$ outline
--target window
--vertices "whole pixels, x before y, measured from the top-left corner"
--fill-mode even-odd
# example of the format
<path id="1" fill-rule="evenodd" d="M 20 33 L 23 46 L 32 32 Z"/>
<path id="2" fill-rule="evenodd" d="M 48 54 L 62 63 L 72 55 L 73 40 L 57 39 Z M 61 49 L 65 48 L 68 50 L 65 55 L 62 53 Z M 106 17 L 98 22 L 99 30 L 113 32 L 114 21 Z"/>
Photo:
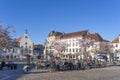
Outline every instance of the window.
<path id="1" fill-rule="evenodd" d="M 68 49 L 66 49 L 66 52 L 68 52 Z"/>
<path id="2" fill-rule="evenodd" d="M 115 50 L 116 53 L 118 53 L 118 50 Z"/>
<path id="3" fill-rule="evenodd" d="M 79 47 L 79 52 L 81 52 L 81 49 Z"/>
<path id="4" fill-rule="evenodd" d="M 117 43 L 116 46 L 117 47 L 118 47 Z"/>
<path id="5" fill-rule="evenodd" d="M 64 52 L 65 52 L 65 50 L 61 51 Z"/>
<path id="6" fill-rule="evenodd" d="M 74 48 L 73 51 L 74 52 L 75 52 Z"/>
<path id="7" fill-rule="evenodd" d="M 29 53 L 31 53 L 31 50 L 29 50 Z"/>
<path id="8" fill-rule="evenodd" d="M 71 46 L 71 43 L 69 43 L 69 46 Z"/>
<path id="9" fill-rule="evenodd" d="M 78 48 L 76 48 L 76 52 L 78 52 Z"/>
<path id="10" fill-rule="evenodd" d="M 22 48 L 21 53 L 23 53 L 23 49 Z"/>
<path id="11" fill-rule="evenodd" d="M 73 46 L 74 48 L 74 44 L 73 42 Z"/>
<path id="12" fill-rule="evenodd" d="M 76 46 L 78 46 L 78 42 L 76 42 Z"/>
<path id="13" fill-rule="evenodd" d="M 12 51 L 14 54 L 15 50 L 14 47 Z"/>
<path id="14" fill-rule="evenodd" d="M 71 49 L 69 49 L 69 52 L 71 52 Z"/>
<path id="15" fill-rule="evenodd" d="M 25 46 L 25 49 L 27 49 L 27 46 Z"/>
<path id="16" fill-rule="evenodd" d="M 73 55 L 73 58 L 75 58 L 75 55 Z"/>
<path id="17" fill-rule="evenodd" d="M 68 55 L 66 55 L 66 58 L 68 58 Z"/>
<path id="18" fill-rule="evenodd" d="M 63 55 L 63 58 L 65 58 L 65 55 Z"/>
<path id="19" fill-rule="evenodd" d="M 31 49 L 31 46 L 28 47 Z"/>
<path id="20" fill-rule="evenodd" d="M 71 40 L 68 41 L 71 42 Z"/>
<path id="21" fill-rule="evenodd" d="M 27 45 L 27 42 L 25 42 L 25 45 Z"/>
<path id="22" fill-rule="evenodd" d="M 20 47 L 23 48 L 23 46 Z"/>
<path id="23" fill-rule="evenodd" d="M 28 39 L 28 36 L 25 36 L 26 39 Z"/>

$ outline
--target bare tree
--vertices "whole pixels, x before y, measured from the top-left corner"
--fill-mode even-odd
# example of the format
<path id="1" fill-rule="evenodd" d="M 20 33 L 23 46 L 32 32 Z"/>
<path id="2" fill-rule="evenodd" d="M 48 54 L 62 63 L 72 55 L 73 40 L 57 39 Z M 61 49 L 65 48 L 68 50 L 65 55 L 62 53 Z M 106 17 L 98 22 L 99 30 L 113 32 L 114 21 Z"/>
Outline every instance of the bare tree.
<path id="1" fill-rule="evenodd" d="M 82 49 L 82 56 L 86 59 L 88 56 L 89 54 L 90 56 L 89 51 L 87 51 L 87 48 L 90 48 L 88 47 L 93 46 L 95 41 L 90 39 L 84 38 L 83 39 L 79 39 L 79 41 L 78 39 L 79 45 Z"/>
<path id="2" fill-rule="evenodd" d="M 99 53 L 112 53 L 112 48 L 113 46 L 108 42 L 100 42 L 99 47 L 97 51 Z"/>
<path id="3" fill-rule="evenodd" d="M 9 49 L 13 47 L 13 40 L 10 35 L 12 34 L 10 34 L 11 32 L 10 31 L 12 30 L 9 30 L 13 28 L 13 26 L 8 26 L 7 28 L 3 28 L 2 24 L 1 26 L 0 24 L 0 52 L 2 52 L 4 48 Z M 13 29 L 12 32 L 15 32 Z"/>
<path id="4" fill-rule="evenodd" d="M 99 42 L 99 44 L 95 47 L 94 48 L 94 52 L 97 54 L 103 54 L 107 55 L 108 54 L 112 60 L 112 56 L 111 56 L 113 52 L 113 47 L 110 42 Z"/>
<path id="5" fill-rule="evenodd" d="M 65 51 L 68 46 L 68 44 L 64 41 L 60 41 L 62 42 L 57 42 L 54 44 L 54 48 L 57 52 L 59 54 L 55 54 L 59 56 L 57 57 L 60 57 L 60 54 L 64 51 Z"/>

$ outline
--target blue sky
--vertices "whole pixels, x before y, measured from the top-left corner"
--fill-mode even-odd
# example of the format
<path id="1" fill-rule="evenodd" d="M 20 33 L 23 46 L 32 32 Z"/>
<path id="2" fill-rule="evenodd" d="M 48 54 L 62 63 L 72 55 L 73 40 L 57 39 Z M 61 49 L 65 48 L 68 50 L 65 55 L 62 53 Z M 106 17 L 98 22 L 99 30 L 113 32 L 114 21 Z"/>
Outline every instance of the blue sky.
<path id="1" fill-rule="evenodd" d="M 25 31 L 25 29 L 28 29 L 28 32 L 32 39 L 35 44 L 39 44 L 37 43 L 43 44 L 48 35 L 51 30 L 68 33 L 77 31 L 86 30 L 86 29 L 90 31 L 90 33 L 98 32 L 104 39 L 112 41 L 114 39 L 120 34 L 120 0 L 0 0 L 0 24 L 1 24 L 5 26 L 9 25 L 13 25 L 17 33 L 13 35 L 15 37 L 13 38 L 22 36 Z"/>

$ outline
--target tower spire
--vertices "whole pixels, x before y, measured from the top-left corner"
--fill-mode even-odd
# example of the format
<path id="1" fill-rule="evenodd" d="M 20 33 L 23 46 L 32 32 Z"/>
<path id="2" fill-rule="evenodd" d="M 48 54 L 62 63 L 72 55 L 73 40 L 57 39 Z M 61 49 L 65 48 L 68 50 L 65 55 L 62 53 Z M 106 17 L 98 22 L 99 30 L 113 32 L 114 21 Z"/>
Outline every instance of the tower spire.
<path id="1" fill-rule="evenodd" d="M 28 30 L 26 28 L 25 33 L 28 34 Z"/>

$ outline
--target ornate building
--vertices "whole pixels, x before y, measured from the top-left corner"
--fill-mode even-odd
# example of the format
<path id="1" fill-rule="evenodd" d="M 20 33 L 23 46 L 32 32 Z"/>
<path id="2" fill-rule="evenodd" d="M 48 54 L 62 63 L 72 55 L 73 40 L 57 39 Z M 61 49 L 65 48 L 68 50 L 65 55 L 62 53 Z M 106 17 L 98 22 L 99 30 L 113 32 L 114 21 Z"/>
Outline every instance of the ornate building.
<path id="1" fill-rule="evenodd" d="M 22 37 L 18 38 L 14 40 L 14 47 L 9 51 L 7 51 L 7 55 L 12 56 L 12 58 L 25 58 L 24 55 L 27 54 L 33 55 L 33 44 L 32 40 L 28 34 L 27 30 L 26 30 Z"/>
<path id="2" fill-rule="evenodd" d="M 78 40 L 85 38 L 90 39 L 95 40 L 96 44 L 99 44 L 99 42 L 106 41 L 97 33 L 90 34 L 88 30 L 82 30 L 84 31 L 80 31 L 71 33 L 64 33 L 52 31 L 50 32 L 46 41 L 44 52 L 44 55 L 46 59 L 50 59 L 50 57 L 54 55 L 54 56 L 58 55 L 56 50 L 54 46 L 56 43 L 60 42 L 64 43 L 62 42 L 66 43 L 63 45 L 67 44 L 66 48 L 65 46 L 64 49 L 65 50 L 60 51 L 60 53 L 59 57 L 62 59 L 71 59 L 69 58 L 73 59 L 80 58 L 78 59 L 82 58 L 83 54 L 82 53 L 82 47 L 78 44 L 80 44 Z M 90 47 L 86 50 L 91 50 L 92 48 L 93 47 Z M 89 55 L 93 56 L 95 55 L 91 52 L 90 52 L 91 54 Z M 59 47 L 60 49 L 60 46 Z"/>

